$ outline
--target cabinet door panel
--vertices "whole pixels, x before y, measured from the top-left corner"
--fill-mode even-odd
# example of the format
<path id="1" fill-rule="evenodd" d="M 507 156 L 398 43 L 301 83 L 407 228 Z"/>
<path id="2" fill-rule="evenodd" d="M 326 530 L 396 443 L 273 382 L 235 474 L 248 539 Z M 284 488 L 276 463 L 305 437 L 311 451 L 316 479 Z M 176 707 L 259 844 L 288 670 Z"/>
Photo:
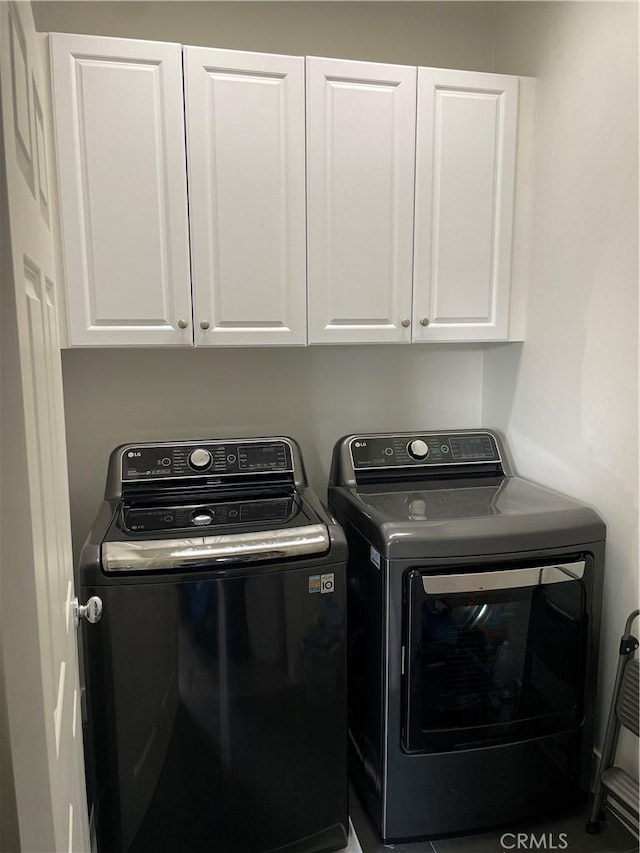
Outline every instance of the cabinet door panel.
<path id="1" fill-rule="evenodd" d="M 415 147 L 415 68 L 316 58 L 309 58 L 307 68 L 307 110 L 309 250 L 309 343 L 410 341 L 410 327 L 402 327 L 402 319 L 409 320 L 411 305 L 413 194 Z"/>
<path id="2" fill-rule="evenodd" d="M 418 107 L 413 340 L 500 340 L 508 337 L 509 293 L 513 212 L 518 87 L 517 78 L 486 74 L 420 68 L 418 74 Z"/>
<path id="3" fill-rule="evenodd" d="M 188 345 L 192 342 L 181 58 L 179 45 L 86 36 L 52 34 L 51 49 L 66 286 L 70 345 Z M 189 323 L 185 330 L 178 327 L 179 318 Z"/>
<path id="4" fill-rule="evenodd" d="M 197 345 L 306 344 L 306 250 L 304 173 L 304 58 L 185 47 L 185 67 L 194 307 Z"/>

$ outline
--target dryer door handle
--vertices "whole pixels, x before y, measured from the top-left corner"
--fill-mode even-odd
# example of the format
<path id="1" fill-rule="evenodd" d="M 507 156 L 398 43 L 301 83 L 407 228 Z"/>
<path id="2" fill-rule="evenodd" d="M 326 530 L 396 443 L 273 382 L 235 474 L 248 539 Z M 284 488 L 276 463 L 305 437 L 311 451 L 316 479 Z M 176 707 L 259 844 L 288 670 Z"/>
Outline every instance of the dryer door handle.
<path id="1" fill-rule="evenodd" d="M 554 583 L 568 582 L 582 579 L 585 569 L 585 561 L 574 562 L 536 567 L 500 570 L 485 572 L 470 572 L 462 574 L 422 575 L 423 588 L 427 595 L 440 595 L 532 587 Z"/>

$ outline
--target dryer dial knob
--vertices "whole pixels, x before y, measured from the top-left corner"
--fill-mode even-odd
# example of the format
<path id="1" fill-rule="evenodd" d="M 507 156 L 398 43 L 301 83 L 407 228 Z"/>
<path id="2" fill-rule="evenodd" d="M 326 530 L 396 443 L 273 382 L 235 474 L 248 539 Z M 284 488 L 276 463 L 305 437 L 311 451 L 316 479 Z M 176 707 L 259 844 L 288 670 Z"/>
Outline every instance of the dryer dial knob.
<path id="1" fill-rule="evenodd" d="M 203 448 L 197 448 L 190 453 L 188 460 L 190 466 L 195 470 L 203 470 L 209 467 L 212 461 L 211 453 L 207 450 Z"/>
<path id="2" fill-rule="evenodd" d="M 409 442 L 407 446 L 407 451 L 411 457 L 417 460 L 423 460 L 429 455 L 429 448 L 427 443 L 420 439 L 416 439 Z"/>

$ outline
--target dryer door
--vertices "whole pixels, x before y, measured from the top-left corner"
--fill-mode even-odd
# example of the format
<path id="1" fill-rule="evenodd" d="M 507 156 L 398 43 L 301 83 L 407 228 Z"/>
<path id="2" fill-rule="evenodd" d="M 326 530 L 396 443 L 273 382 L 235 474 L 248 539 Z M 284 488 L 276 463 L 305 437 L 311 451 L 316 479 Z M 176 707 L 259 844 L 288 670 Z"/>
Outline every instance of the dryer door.
<path id="1" fill-rule="evenodd" d="M 584 672 L 586 660 L 586 595 L 583 578 L 586 564 L 581 560 L 562 564 L 517 567 L 494 565 L 452 570 L 438 574 L 410 571 L 406 576 L 406 640 L 404 698 L 404 746 L 406 750 L 436 752 L 478 747 L 552 734 L 570 729 L 581 722 Z"/>

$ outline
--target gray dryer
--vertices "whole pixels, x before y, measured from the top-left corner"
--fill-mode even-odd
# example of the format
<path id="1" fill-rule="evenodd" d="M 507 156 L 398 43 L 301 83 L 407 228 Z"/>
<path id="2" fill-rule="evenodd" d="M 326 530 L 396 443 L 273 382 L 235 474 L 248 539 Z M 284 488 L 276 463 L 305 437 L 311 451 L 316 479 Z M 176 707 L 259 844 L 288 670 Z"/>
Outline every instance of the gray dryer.
<path id="1" fill-rule="evenodd" d="M 478 831 L 557 811 L 587 796 L 589 787 L 606 525 L 593 509 L 514 475 L 501 440 L 494 431 L 468 431 L 351 435 L 340 440 L 334 450 L 328 503 L 346 532 L 350 553 L 348 565 L 348 664 L 350 767 L 351 777 L 383 840 L 396 841 Z"/>

